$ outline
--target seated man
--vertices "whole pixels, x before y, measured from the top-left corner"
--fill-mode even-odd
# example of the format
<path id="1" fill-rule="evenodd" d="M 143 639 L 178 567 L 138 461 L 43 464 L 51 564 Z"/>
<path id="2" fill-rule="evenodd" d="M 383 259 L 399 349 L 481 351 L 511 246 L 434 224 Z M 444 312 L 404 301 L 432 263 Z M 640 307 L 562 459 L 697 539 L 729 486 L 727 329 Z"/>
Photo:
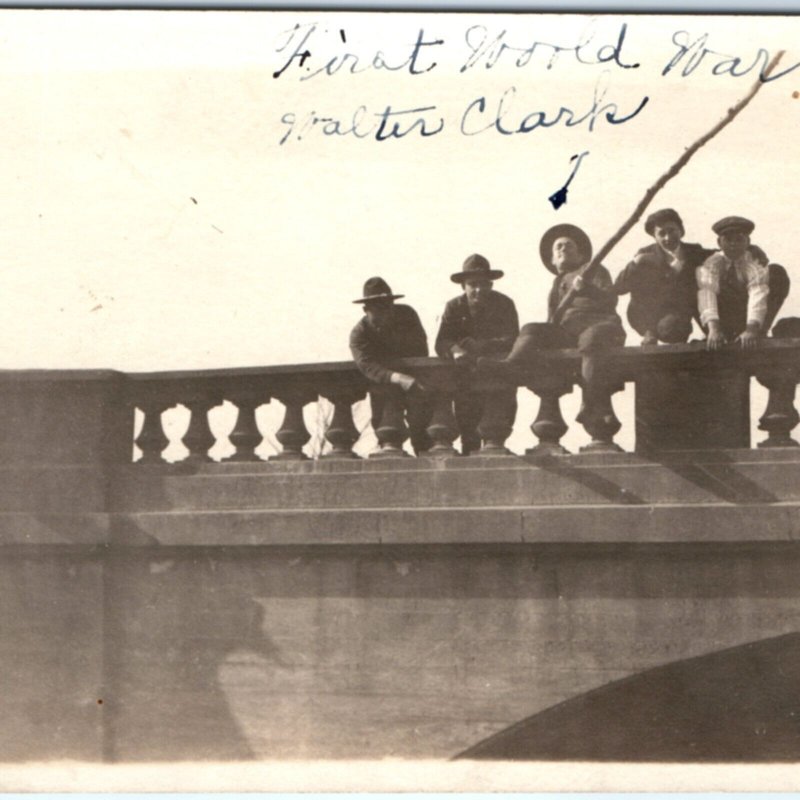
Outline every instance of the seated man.
<path id="1" fill-rule="evenodd" d="M 762 250 L 749 242 L 755 226 L 751 220 L 731 215 L 720 220 L 711 227 L 717 235 L 720 250 L 711 255 L 696 271 L 698 291 L 698 307 L 701 324 L 707 332 L 707 348 L 714 351 L 727 341 L 739 340 L 744 350 L 756 347 L 760 338 L 766 335 L 787 295 L 790 281 L 784 267 L 770 263 Z"/>
<path id="2" fill-rule="evenodd" d="M 683 243 L 684 228 L 681 218 L 673 209 L 667 208 L 655 212 L 648 216 L 644 226 L 647 233 L 654 237 L 655 242 L 640 249 L 615 280 L 615 289 L 618 294 L 631 293 L 627 314 L 629 323 L 643 338 L 642 345 L 655 345 L 660 340 L 667 343 L 681 343 L 687 341 L 692 332 L 692 318 L 697 317 L 697 291 L 695 270 L 712 252 L 695 243 Z"/>
<path id="3" fill-rule="evenodd" d="M 450 358 L 463 363 L 474 363 L 477 357 L 490 354 L 507 355 L 519 331 L 518 315 L 513 300 L 493 289 L 493 281 L 502 277 L 504 273 L 499 270 L 492 270 L 488 260 L 479 254 L 473 254 L 467 258 L 461 271 L 451 275 L 451 281 L 461 284 L 464 292 L 446 303 L 435 344 L 436 353 L 442 358 Z M 454 398 L 454 413 L 461 440 L 462 455 L 466 455 L 480 448 L 481 441 L 477 428 L 483 415 L 485 396 L 465 390 Z M 492 397 L 492 402 L 503 404 L 502 417 L 512 427 L 517 409 L 515 388 L 505 388 Z"/>
<path id="4" fill-rule="evenodd" d="M 395 360 L 406 357 L 424 357 L 428 355 L 426 335 L 416 312 L 410 306 L 394 303 L 401 295 L 394 295 L 386 282 L 381 277 L 372 277 L 364 283 L 363 297 L 352 302 L 363 304 L 365 314 L 352 330 L 350 336 L 350 349 L 357 367 L 376 387 L 369 389 L 373 429 L 377 431 L 380 426 L 388 392 L 396 396 L 405 410 L 412 446 L 416 455 L 431 448 L 432 442 L 426 430 L 432 415 L 431 405 L 413 376 L 392 370 L 388 365 Z"/>
<path id="5" fill-rule="evenodd" d="M 548 300 L 549 323 L 526 323 L 507 358 L 493 365 L 486 359 L 480 359 L 479 367 L 492 373 L 496 371 L 507 375 L 509 366 L 535 364 L 537 352 L 543 349 L 578 348 L 583 355 L 581 371 L 585 403 L 576 420 L 583 423 L 588 409 L 603 407 L 603 394 L 609 387 L 600 367 L 603 350 L 624 344 L 625 334 L 619 317 L 615 312 L 617 299 L 608 270 L 600 264 L 585 278 L 577 273 L 579 268 L 591 259 L 592 248 L 590 240 L 582 229 L 569 223 L 552 226 L 543 236 L 540 243 L 540 255 L 546 268 L 556 275 Z M 563 298 L 571 291 L 572 298 L 558 318 L 557 311 Z"/>

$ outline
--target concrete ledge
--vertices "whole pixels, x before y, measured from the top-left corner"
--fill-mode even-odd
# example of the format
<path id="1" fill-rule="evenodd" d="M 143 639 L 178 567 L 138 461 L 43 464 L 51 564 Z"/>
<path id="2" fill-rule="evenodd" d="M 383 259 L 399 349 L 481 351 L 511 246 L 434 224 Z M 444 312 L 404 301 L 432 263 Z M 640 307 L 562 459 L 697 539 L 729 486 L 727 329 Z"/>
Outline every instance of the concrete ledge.
<path id="1" fill-rule="evenodd" d="M 610 544 L 790 542 L 800 540 L 800 503 L 778 503 L 734 506 L 720 504 L 674 505 L 541 507 L 306 510 L 216 511 L 62 514 L 0 513 L 0 545 L 109 544 L 120 546 L 257 546 L 487 544 Z"/>
<path id="2" fill-rule="evenodd" d="M 653 461 L 629 454 L 574 456 L 534 461 L 516 458 L 465 458 L 441 460 L 399 459 L 396 471 L 387 469 L 388 461 L 340 463 L 333 470 L 326 463 L 294 465 L 286 469 L 274 469 L 272 464 L 205 465 L 192 471 L 129 467 L 115 472 L 112 508 L 121 511 L 317 509 L 339 509 L 439 507 L 443 508 L 507 506 L 640 505 L 724 503 L 743 504 L 800 501 L 800 453 L 781 451 L 738 451 Z"/>
<path id="3" fill-rule="evenodd" d="M 449 509 L 289 510 L 258 511 L 134 513 L 114 515 L 114 544 L 204 545 L 332 545 L 528 543 L 535 544 L 566 544 L 609 543 L 622 544 L 744 542 L 788 542 L 800 538 L 800 503 L 739 506 L 715 504 L 692 506 L 601 506 Z"/>
<path id="4" fill-rule="evenodd" d="M 0 546 L 13 545 L 36 545 L 40 546 L 53 545 L 90 545 L 107 544 L 110 539 L 111 524 L 109 515 L 104 513 L 48 513 L 6 512 L 0 514 Z"/>
<path id="5" fill-rule="evenodd" d="M 24 511 L 44 513 L 73 512 L 77 510 L 92 512 L 104 511 L 110 472 L 96 467 L 76 465 L 41 465 L 41 466 L 0 467 L 0 512 Z"/>

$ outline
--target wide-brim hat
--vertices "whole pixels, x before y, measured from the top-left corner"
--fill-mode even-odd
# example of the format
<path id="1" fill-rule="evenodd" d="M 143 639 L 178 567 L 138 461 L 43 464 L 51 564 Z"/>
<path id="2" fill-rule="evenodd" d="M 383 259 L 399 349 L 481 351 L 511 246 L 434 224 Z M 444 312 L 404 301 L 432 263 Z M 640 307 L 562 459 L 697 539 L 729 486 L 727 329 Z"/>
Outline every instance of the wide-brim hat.
<path id="1" fill-rule="evenodd" d="M 578 226 L 567 223 L 561 223 L 553 226 L 545 232 L 540 241 L 540 257 L 547 269 L 557 275 L 557 271 L 552 262 L 552 248 L 555 241 L 560 238 L 565 237 L 572 239 L 575 243 L 581 255 L 582 264 L 588 262 L 592 256 L 592 244 L 587 234 Z"/>
<path id="2" fill-rule="evenodd" d="M 667 223 L 671 222 L 675 224 L 685 233 L 685 229 L 681 218 L 677 212 L 671 208 L 665 208 L 654 212 L 649 215 L 646 220 L 644 226 L 647 233 L 652 236 L 654 232 L 655 227 L 662 226 Z"/>
<path id="3" fill-rule="evenodd" d="M 499 270 L 493 270 L 488 260 L 483 256 L 479 254 L 471 254 L 464 262 L 461 271 L 451 275 L 451 280 L 457 283 L 461 283 L 470 278 L 481 278 L 489 280 L 495 280 L 503 277 L 504 272 Z"/>
<path id="4" fill-rule="evenodd" d="M 401 294 L 393 294 L 387 282 L 379 277 L 372 277 L 367 280 L 364 285 L 362 297 L 351 302 L 354 303 L 364 303 L 377 300 L 386 299 L 394 300 L 405 296 Z"/>
<path id="5" fill-rule="evenodd" d="M 721 219 L 712 226 L 713 232 L 719 236 L 728 231 L 733 230 L 737 230 L 742 232 L 749 236 L 753 231 L 755 227 L 755 223 L 746 218 L 738 216 L 729 216 Z"/>

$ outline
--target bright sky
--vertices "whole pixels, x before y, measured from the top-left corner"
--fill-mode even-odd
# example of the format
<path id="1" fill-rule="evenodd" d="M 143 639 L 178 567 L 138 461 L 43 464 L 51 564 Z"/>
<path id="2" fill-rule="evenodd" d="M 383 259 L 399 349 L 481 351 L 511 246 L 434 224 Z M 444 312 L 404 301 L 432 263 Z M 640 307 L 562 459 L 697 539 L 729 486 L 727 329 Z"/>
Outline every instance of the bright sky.
<path id="1" fill-rule="evenodd" d="M 798 18 L 611 17 L 472 14 L 1 10 L 0 89 L 3 110 L 0 208 L 7 343 L 0 368 L 107 367 L 133 371 L 267 365 L 348 359 L 347 337 L 360 312 L 352 303 L 368 276 L 380 274 L 419 311 L 432 343 L 444 302 L 460 290 L 448 278 L 471 252 L 480 252 L 507 275 L 495 287 L 515 298 L 522 321 L 543 320 L 551 277 L 538 260 L 538 241 L 548 226 L 565 220 L 585 227 L 597 249 L 629 215 L 648 186 L 749 89 L 759 69 L 736 79 L 717 65 L 736 55 L 742 72 L 764 51 L 787 49 L 780 70 L 800 62 Z M 683 215 L 688 240 L 713 245 L 712 222 L 728 214 L 748 215 L 757 225 L 753 239 L 799 283 L 800 246 L 795 232 L 800 171 L 800 69 L 767 85 L 736 121 L 698 154 L 655 200 L 650 209 L 673 205 Z M 506 137 L 493 130 L 462 136 L 458 123 L 469 104 L 485 96 L 485 112 L 467 117 L 471 131 L 492 121 L 503 93 L 514 86 L 504 119 L 511 128 L 531 111 L 543 111 L 551 121 L 562 105 L 581 117 L 590 110 L 598 80 L 622 117 L 650 98 L 641 112 L 625 124 L 560 125 Z M 389 140 L 323 135 L 319 126 L 296 139 L 301 123 L 314 113 L 350 124 L 359 105 L 370 125 L 389 103 L 395 110 L 430 106 L 428 127 L 444 119 L 440 134 Z M 485 56 L 464 72 L 460 69 L 483 36 L 487 45 L 505 29 L 505 43 L 523 50 L 536 40 L 570 47 L 591 39 L 579 55 L 585 61 L 611 55 L 623 23 L 628 24 L 619 60 L 640 68 L 580 62 L 566 51 L 547 69 L 552 50 L 541 46 L 521 68 L 508 49 L 491 69 Z M 369 70 L 303 78 L 348 51 L 369 64 L 378 50 L 390 65 L 406 62 L 422 27 L 425 41 L 444 40 L 421 48 L 416 66 L 423 74 Z M 688 44 L 706 34 L 709 53 L 687 77 L 680 74 L 692 54 L 665 76 L 661 72 L 677 51 L 672 34 Z M 614 275 L 648 239 L 640 222 L 604 262 Z M 571 156 L 589 150 L 570 187 L 568 203 L 556 212 L 547 200 L 569 177 Z M 303 67 L 296 58 L 277 80 L 272 77 L 294 50 L 288 31 L 311 32 Z M 783 314 L 800 314 L 800 286 L 794 287 Z M 286 113 L 301 121 L 284 145 Z"/>

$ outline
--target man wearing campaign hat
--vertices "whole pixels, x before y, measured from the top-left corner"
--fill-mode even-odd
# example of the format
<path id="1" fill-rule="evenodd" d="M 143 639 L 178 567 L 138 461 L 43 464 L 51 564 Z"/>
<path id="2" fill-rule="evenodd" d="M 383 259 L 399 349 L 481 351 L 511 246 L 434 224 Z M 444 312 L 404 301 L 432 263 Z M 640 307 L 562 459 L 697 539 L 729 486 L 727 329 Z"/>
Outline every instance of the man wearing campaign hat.
<path id="1" fill-rule="evenodd" d="M 603 351 L 624 344 L 625 334 L 620 318 L 615 312 L 617 298 L 609 272 L 604 266 L 598 264 L 586 278 L 580 274 L 580 267 L 591 260 L 592 246 L 589 238 L 580 227 L 569 224 L 558 224 L 546 231 L 540 242 L 540 256 L 546 268 L 556 275 L 548 299 L 549 322 L 545 323 L 529 323 L 523 327 L 508 356 L 503 360 L 492 363 L 487 359 L 480 359 L 478 367 L 491 373 L 495 371 L 502 373 L 515 365 L 528 366 L 534 364 L 539 350 L 577 347 L 583 355 L 581 370 L 586 402 L 577 419 L 582 423 L 585 409 L 602 396 L 606 383 L 601 364 Z M 557 312 L 566 296 L 571 297 L 565 309 Z"/>
<path id="2" fill-rule="evenodd" d="M 717 235 L 720 250 L 711 255 L 696 271 L 698 291 L 698 307 L 701 324 L 707 332 L 707 349 L 715 350 L 728 341 L 738 340 L 743 348 L 750 349 L 757 346 L 759 339 L 768 332 L 777 313 L 787 296 L 790 282 L 785 269 L 777 264 L 771 264 L 762 250 L 751 243 L 750 237 L 755 227 L 751 220 L 738 216 L 728 216 L 715 223 L 712 228 Z"/>
<path id="3" fill-rule="evenodd" d="M 639 249 L 632 260 L 617 277 L 614 284 L 617 294 L 631 294 L 627 315 L 629 323 L 643 338 L 642 345 L 655 345 L 659 340 L 669 343 L 681 343 L 688 339 L 692 330 L 692 319 L 697 316 L 697 298 L 696 269 L 714 252 L 696 244 L 683 242 L 684 224 L 675 209 L 665 208 L 650 214 L 645 222 L 645 230 L 656 241 Z"/>
<path id="4" fill-rule="evenodd" d="M 436 353 L 442 358 L 451 358 L 460 363 L 474 363 L 479 356 L 492 354 L 503 355 L 507 354 L 519 332 L 518 315 L 513 300 L 493 288 L 493 282 L 505 275 L 502 271 L 492 269 L 488 260 L 480 254 L 473 254 L 466 259 L 460 271 L 451 275 L 451 281 L 462 285 L 463 293 L 448 301 L 443 312 L 435 346 Z M 483 415 L 485 398 L 477 393 L 465 391 L 454 398 L 454 414 L 461 438 L 462 454 L 466 455 L 480 447 L 481 441 L 477 428 Z M 497 393 L 491 400 L 503 405 L 502 416 L 512 427 L 516 413 L 516 389 L 509 388 Z"/>
<path id="5" fill-rule="evenodd" d="M 428 348 L 426 335 L 416 311 L 410 306 L 393 302 L 405 295 L 393 294 L 387 282 L 379 277 L 371 277 L 365 283 L 362 297 L 352 302 L 363 305 L 365 315 L 353 328 L 350 335 L 350 349 L 357 367 L 376 387 L 370 390 L 370 397 L 373 429 L 377 430 L 380 425 L 388 391 L 395 393 L 405 409 L 411 443 L 416 454 L 428 450 L 433 443 L 426 430 L 432 415 L 432 406 L 414 377 L 392 369 L 391 363 L 399 358 L 428 356 Z"/>

